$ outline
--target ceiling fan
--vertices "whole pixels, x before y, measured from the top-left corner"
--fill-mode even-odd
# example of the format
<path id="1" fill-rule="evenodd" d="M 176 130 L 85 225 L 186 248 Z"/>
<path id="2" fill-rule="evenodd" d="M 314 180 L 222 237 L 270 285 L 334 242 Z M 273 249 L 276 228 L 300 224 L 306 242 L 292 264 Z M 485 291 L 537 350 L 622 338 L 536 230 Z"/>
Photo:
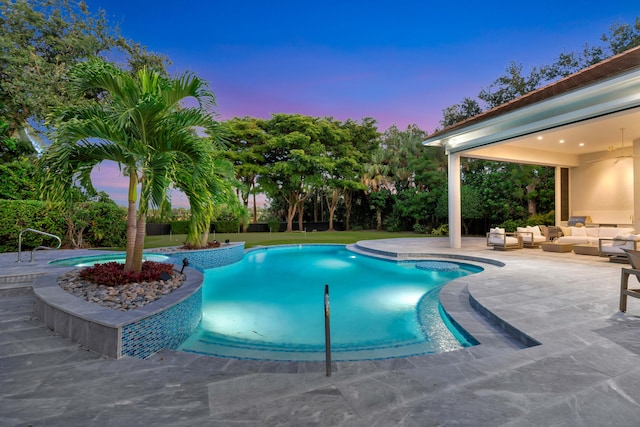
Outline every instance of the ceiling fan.
<path id="1" fill-rule="evenodd" d="M 589 163 L 605 161 L 606 160 L 610 160 L 615 159 L 614 164 L 618 163 L 621 159 L 626 158 L 638 158 L 637 156 L 633 156 L 632 153 L 625 153 L 624 136 L 624 132 L 625 128 L 620 128 L 621 134 L 621 139 L 620 154 L 616 156 L 607 156 L 599 159 L 595 159 L 588 161 Z M 608 152 L 613 153 L 617 150 L 615 146 L 611 145 L 608 148 Z M 633 149 L 633 147 L 631 146 L 627 148 Z"/>

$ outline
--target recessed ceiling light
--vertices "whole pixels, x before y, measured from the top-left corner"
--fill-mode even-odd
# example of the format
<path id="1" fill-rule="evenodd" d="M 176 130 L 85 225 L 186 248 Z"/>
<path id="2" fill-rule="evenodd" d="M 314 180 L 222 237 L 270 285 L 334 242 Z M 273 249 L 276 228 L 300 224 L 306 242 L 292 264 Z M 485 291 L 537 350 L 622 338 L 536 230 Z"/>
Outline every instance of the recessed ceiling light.
<path id="1" fill-rule="evenodd" d="M 584 146 L 584 143 L 580 143 L 579 146 L 582 147 Z"/>
<path id="2" fill-rule="evenodd" d="M 542 136 L 538 136 L 537 138 L 538 140 L 542 140 L 544 138 Z"/>
<path id="3" fill-rule="evenodd" d="M 558 143 L 562 143 L 566 142 L 562 139 L 558 141 L 560 142 Z"/>

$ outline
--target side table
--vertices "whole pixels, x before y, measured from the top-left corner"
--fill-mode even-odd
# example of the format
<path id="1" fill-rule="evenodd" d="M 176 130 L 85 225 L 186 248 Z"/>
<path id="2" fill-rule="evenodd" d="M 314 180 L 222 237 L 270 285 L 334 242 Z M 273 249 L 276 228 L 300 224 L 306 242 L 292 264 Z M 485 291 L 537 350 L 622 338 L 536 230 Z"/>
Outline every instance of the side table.
<path id="1" fill-rule="evenodd" d="M 575 254 L 585 255 L 598 256 L 599 256 L 599 248 L 597 245 L 583 244 L 577 244 L 573 246 L 573 250 Z"/>
<path id="2" fill-rule="evenodd" d="M 541 247 L 543 251 L 554 252 L 571 252 L 573 249 L 574 245 L 571 243 L 561 243 L 549 242 L 545 242 L 540 244 Z"/>

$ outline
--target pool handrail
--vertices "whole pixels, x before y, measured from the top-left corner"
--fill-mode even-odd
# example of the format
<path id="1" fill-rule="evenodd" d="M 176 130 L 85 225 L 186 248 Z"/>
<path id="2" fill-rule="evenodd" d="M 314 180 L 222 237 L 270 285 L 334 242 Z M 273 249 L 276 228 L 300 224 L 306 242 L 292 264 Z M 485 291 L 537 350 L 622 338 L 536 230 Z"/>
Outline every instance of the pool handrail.
<path id="1" fill-rule="evenodd" d="M 32 232 L 54 238 L 58 240 L 58 244 L 57 247 L 53 248 L 45 246 L 39 246 L 35 248 L 31 251 L 31 257 L 30 262 L 34 262 L 34 252 L 39 249 L 44 249 L 48 250 L 53 249 L 59 249 L 61 246 L 61 239 L 56 235 L 30 228 L 27 228 L 22 230 L 19 234 L 18 254 L 18 258 L 17 262 L 22 262 L 21 257 L 21 247 L 22 237 L 23 233 L 28 232 Z"/>

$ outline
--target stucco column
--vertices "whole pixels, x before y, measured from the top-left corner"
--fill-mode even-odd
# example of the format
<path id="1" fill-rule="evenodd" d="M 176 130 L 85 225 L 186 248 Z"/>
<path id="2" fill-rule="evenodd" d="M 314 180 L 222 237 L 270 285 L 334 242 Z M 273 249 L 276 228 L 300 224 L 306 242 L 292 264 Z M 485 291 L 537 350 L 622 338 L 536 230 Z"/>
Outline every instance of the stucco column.
<path id="1" fill-rule="evenodd" d="M 449 225 L 449 239 L 451 248 L 461 248 L 461 235 L 462 231 L 461 224 L 461 184 L 460 161 L 460 155 L 457 153 L 449 153 L 448 158 L 448 203 Z"/>
<path id="2" fill-rule="evenodd" d="M 555 214 L 555 225 L 558 226 L 561 224 L 562 196 L 561 191 L 561 167 L 556 165 L 555 170 L 555 210 L 554 208 Z"/>

